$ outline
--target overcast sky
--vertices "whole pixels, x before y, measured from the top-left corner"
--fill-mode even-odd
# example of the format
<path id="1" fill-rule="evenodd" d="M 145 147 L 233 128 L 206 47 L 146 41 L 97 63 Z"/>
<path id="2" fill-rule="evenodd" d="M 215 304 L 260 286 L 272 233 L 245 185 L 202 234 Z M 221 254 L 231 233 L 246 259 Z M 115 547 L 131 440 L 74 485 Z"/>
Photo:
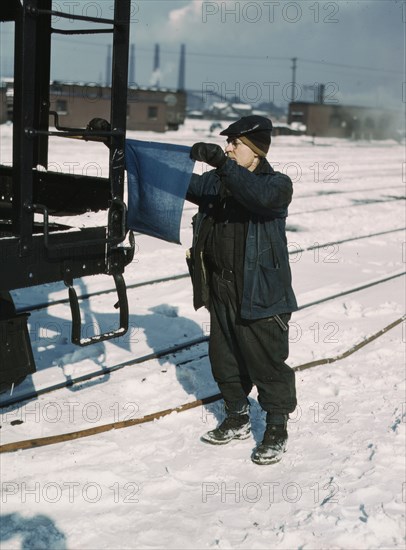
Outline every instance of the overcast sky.
<path id="1" fill-rule="evenodd" d="M 177 86 L 181 43 L 186 44 L 186 89 L 202 90 L 207 95 L 213 90 L 228 98 L 235 94 L 243 101 L 273 101 L 280 106 L 291 97 L 292 58 L 297 58 L 295 99 L 313 100 L 313 91 L 307 87 L 317 83 L 326 83 L 326 101 L 382 107 L 404 107 L 405 39 L 406 2 L 402 0 L 268 1 L 210 1 L 132 0 L 131 42 L 136 48 L 135 82 L 140 85 L 154 84 L 153 66 L 154 44 L 160 44 L 160 86 L 172 88 Z M 52 78 L 58 80 L 105 83 L 106 78 L 106 62 L 108 38 L 104 35 L 55 36 L 52 63 Z M 54 9 L 110 18 L 113 1 L 109 0 L 87 1 L 60 1 L 54 2 Z M 12 62 L 13 24 L 4 22 L 1 26 L 1 74 L 6 77 L 11 72 Z M 68 20 L 54 19 L 54 27 L 73 28 L 78 24 Z"/>

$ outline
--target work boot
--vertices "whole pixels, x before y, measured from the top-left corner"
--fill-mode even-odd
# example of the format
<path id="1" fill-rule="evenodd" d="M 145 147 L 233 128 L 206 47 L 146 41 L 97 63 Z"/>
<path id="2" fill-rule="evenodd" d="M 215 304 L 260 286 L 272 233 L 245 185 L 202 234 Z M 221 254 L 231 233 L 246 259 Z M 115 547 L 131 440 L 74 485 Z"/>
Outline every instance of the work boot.
<path id="1" fill-rule="evenodd" d="M 262 442 L 258 445 L 251 456 L 251 460 L 255 463 L 261 465 L 266 465 L 275 463 L 280 461 L 286 449 L 288 436 L 287 431 L 287 423 L 288 415 L 271 413 L 267 413 L 266 428 Z"/>
<path id="2" fill-rule="evenodd" d="M 231 410 L 226 406 L 226 413 L 227 415 L 224 421 L 216 428 L 208 432 L 200 438 L 203 442 L 215 445 L 222 445 L 227 443 L 234 439 L 241 439 L 239 440 L 247 439 L 250 435 L 249 405 L 247 404 L 237 409 Z"/>

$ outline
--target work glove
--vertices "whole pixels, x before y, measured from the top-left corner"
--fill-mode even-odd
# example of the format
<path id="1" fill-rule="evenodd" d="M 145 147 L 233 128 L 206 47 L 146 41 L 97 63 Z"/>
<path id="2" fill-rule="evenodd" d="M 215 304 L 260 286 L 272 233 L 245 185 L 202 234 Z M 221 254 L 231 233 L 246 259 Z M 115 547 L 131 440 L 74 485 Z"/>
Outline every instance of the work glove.
<path id="1" fill-rule="evenodd" d="M 110 123 L 106 120 L 101 118 L 95 118 L 91 119 L 87 126 L 86 130 L 91 131 L 110 131 L 111 129 Z"/>
<path id="2" fill-rule="evenodd" d="M 111 125 L 107 120 L 100 118 L 96 117 L 91 120 L 90 121 L 85 129 L 89 132 L 94 132 L 96 133 L 100 131 L 106 132 L 111 130 Z M 100 136 L 98 137 L 92 140 L 103 142 L 108 148 L 110 141 L 108 136 Z"/>
<path id="3" fill-rule="evenodd" d="M 220 168 L 226 163 L 227 157 L 222 149 L 219 145 L 207 143 L 199 142 L 193 145 L 190 154 L 190 158 L 196 161 L 201 161 L 206 163 L 216 168 Z"/>

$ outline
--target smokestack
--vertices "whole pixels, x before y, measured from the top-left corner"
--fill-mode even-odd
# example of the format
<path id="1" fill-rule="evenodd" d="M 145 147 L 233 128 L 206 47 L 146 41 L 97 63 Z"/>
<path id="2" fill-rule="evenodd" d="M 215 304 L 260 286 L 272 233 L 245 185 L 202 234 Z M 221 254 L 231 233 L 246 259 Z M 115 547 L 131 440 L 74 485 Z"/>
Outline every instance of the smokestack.
<path id="1" fill-rule="evenodd" d="M 135 45 L 131 44 L 130 54 L 129 75 L 129 85 L 135 85 Z"/>
<path id="2" fill-rule="evenodd" d="M 159 88 L 159 80 L 160 60 L 160 49 L 159 44 L 155 44 L 154 58 L 153 75 L 154 83 L 152 84 Z"/>
<path id="3" fill-rule="evenodd" d="M 106 77 L 105 81 L 107 87 L 111 86 L 112 66 L 112 46 L 108 45 L 107 49 L 106 68 Z"/>
<path id="4" fill-rule="evenodd" d="M 325 85 L 323 84 L 319 84 L 318 91 L 318 102 L 319 104 L 323 104 L 324 103 Z"/>
<path id="5" fill-rule="evenodd" d="M 185 44 L 181 44 L 180 58 L 179 67 L 178 86 L 178 90 L 183 91 L 185 90 Z"/>

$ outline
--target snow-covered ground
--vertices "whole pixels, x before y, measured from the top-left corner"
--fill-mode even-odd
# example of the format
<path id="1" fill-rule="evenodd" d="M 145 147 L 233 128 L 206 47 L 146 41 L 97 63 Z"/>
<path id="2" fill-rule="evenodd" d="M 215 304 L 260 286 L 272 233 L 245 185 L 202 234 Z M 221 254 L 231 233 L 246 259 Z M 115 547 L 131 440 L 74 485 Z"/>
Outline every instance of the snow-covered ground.
<path id="1" fill-rule="evenodd" d="M 218 448 L 199 442 L 201 433 L 215 426 L 224 413 L 221 401 L 136 426 L 65 443 L 1 455 L 1 500 L 0 547 L 6 549 L 180 549 L 226 548 L 281 549 L 384 549 L 405 547 L 405 431 L 406 415 L 404 346 L 406 335 L 404 322 L 344 360 L 297 372 L 298 408 L 290 418 L 288 451 L 280 464 L 259 467 L 251 462 L 250 453 L 264 430 L 264 417 L 256 402 L 255 389 L 252 393 L 253 438 Z M 275 168 L 290 174 L 296 188 L 287 223 L 294 285 L 300 305 L 405 271 L 405 232 L 393 230 L 405 227 L 405 147 L 395 142 L 357 142 L 303 137 L 275 137 L 268 158 Z M 73 431 L 150 414 L 217 393 L 204 343 L 198 349 L 133 366 L 2 410 L 0 435 L 3 443 Z M 189 278 L 129 290 L 131 331 L 123 338 L 79 349 L 70 343 L 70 310 L 67 304 L 32 313 L 29 322 L 37 372 L 13 391 L 17 394 L 132 359 L 209 332 L 208 312 L 193 310 Z M 290 365 L 296 366 L 316 359 L 335 356 L 404 315 L 405 298 L 404 277 L 399 277 L 299 311 L 292 317 Z M 144 236 L 136 237 L 137 253 L 124 275 L 128 284 L 186 272 L 184 256 L 191 239 L 191 219 L 196 207 L 185 202 L 180 246 Z M 80 172 L 105 174 L 108 161 L 104 145 L 52 140 L 51 165 Z M 221 138 L 210 133 L 207 121 L 188 120 L 180 131 L 163 134 L 129 132 L 127 137 L 186 144 L 207 140 L 223 143 Z M 111 327 L 117 323 L 114 293 L 82 302 L 86 326 Z M 17 308 L 67 296 L 66 288 L 60 283 L 14 291 Z M 79 294 L 112 287 L 108 277 L 98 276 L 76 281 Z M 11 126 L 0 126 L 2 163 L 11 159 Z M 104 222 L 105 214 L 90 215 L 60 221 L 80 225 Z M 366 238 L 335 244 L 328 244 L 361 236 Z M 178 366 L 179 357 L 191 359 Z"/>

